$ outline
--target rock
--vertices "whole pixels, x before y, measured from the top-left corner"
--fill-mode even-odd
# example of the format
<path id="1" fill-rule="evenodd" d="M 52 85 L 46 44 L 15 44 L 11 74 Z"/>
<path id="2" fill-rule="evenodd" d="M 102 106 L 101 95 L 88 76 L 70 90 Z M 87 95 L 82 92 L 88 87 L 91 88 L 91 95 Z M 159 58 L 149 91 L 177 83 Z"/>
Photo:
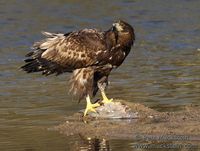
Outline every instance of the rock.
<path id="1" fill-rule="evenodd" d="M 187 144 L 195 143 L 195 141 L 199 143 L 200 137 L 200 106 L 188 106 L 184 107 L 181 111 L 173 112 L 159 112 L 145 106 L 141 104 L 128 102 L 121 100 L 115 100 L 115 102 L 98 107 L 97 110 L 100 113 L 95 113 L 91 112 L 85 117 L 83 117 L 83 113 L 76 113 L 71 116 L 66 117 L 66 121 L 62 124 L 52 127 L 50 130 L 58 131 L 63 134 L 67 136 L 75 135 L 82 136 L 86 138 L 117 139 L 132 139 L 136 141 L 142 141 L 143 138 L 146 142 L 147 137 L 152 139 L 152 141 L 156 141 L 153 138 L 162 138 L 170 135 L 176 138 L 182 136 L 188 138 Z M 134 119 L 129 117 L 134 117 L 135 114 L 139 118 Z M 101 117 L 106 117 L 107 119 L 96 118 L 96 116 Z M 157 140 L 161 142 L 167 140 Z M 185 143 L 187 141 L 180 141 Z M 95 118 L 91 117 L 94 116 Z M 149 137 L 154 136 L 156 137 Z"/>
<path id="2" fill-rule="evenodd" d="M 111 103 L 107 103 L 100 106 L 96 108 L 96 111 L 98 112 L 90 112 L 89 111 L 88 116 L 99 118 L 116 119 L 130 119 L 137 118 L 139 117 L 138 112 L 135 112 L 130 109 L 127 105 L 123 104 L 120 102 L 109 102 Z"/>

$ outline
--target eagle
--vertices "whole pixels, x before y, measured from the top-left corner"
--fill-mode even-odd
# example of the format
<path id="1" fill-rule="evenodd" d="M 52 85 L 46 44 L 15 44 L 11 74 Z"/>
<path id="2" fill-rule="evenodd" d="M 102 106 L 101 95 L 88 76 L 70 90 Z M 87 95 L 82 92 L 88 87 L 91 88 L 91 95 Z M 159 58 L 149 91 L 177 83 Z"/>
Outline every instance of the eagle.
<path id="1" fill-rule="evenodd" d="M 79 99 L 79 101 L 85 98 L 86 100 L 86 108 L 84 112 L 85 117 L 89 111 L 96 112 L 95 108 L 101 105 L 97 102 L 91 102 L 91 98 L 95 96 L 99 89 L 102 96 L 102 104 L 110 103 L 114 99 L 108 99 L 105 93 L 105 90 L 108 85 L 108 77 L 112 70 L 115 69 L 121 65 L 129 53 L 133 45 L 135 40 L 135 36 L 134 29 L 131 25 L 124 21 L 120 20 L 113 23 L 112 25 L 108 30 L 104 31 L 97 29 L 81 29 L 83 30 L 69 32 L 64 34 L 60 33 L 55 33 L 43 32 L 41 33 L 47 37 L 41 41 L 33 43 L 32 50 L 26 55 L 25 64 L 21 68 L 28 73 L 39 72 L 46 76 L 52 74 L 59 75 L 66 72 L 73 73 L 69 81 L 71 86 L 69 91 Z"/>

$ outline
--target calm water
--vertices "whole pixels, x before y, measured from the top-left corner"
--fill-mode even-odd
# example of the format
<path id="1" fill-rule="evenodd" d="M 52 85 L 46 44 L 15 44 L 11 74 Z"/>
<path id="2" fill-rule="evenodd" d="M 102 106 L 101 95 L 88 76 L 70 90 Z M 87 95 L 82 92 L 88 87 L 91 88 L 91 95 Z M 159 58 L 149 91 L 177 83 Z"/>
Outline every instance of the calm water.
<path id="1" fill-rule="evenodd" d="M 135 46 L 123 65 L 111 74 L 110 78 L 111 84 L 108 90 L 108 95 L 117 98 L 125 99 L 134 102 L 139 102 L 162 111 L 177 110 L 182 106 L 188 104 L 194 104 L 199 105 L 200 95 L 200 7 L 200 0 L 171 0 L 167 1 L 153 0 L 149 1 L 145 0 L 136 1 L 126 0 L 105 1 L 57 0 L 53 1 L 45 0 L 0 0 L 0 93 L 0 150 L 26 150 L 30 151 L 35 150 L 86 150 L 93 147 L 90 142 L 85 142 L 78 136 L 70 137 L 66 137 L 56 132 L 47 131 L 47 128 L 58 124 L 64 122 L 66 116 L 72 114 L 85 107 L 85 101 L 78 105 L 76 100 L 75 100 L 67 94 L 68 86 L 67 82 L 69 75 L 67 74 L 57 77 L 52 76 L 44 77 L 39 74 L 26 74 L 18 69 L 23 63 L 24 56 L 29 50 L 33 42 L 43 38 L 39 31 L 62 32 L 81 29 L 86 27 L 107 29 L 111 26 L 112 22 L 118 19 L 124 19 L 134 26 L 136 33 L 136 41 Z M 99 148 L 104 148 L 106 143 L 108 148 L 115 150 L 133 150 L 134 141 L 128 140 L 110 140 Z"/>

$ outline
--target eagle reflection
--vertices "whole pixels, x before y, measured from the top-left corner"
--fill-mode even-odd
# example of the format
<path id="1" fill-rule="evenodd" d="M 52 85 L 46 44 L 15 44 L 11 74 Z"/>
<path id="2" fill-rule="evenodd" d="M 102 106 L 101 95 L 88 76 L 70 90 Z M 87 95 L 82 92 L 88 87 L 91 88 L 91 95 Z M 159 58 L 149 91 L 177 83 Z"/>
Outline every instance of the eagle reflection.
<path id="1" fill-rule="evenodd" d="M 79 135 L 81 139 L 77 142 L 72 145 L 70 149 L 70 150 L 75 151 L 79 150 L 80 151 L 110 151 L 110 148 L 109 141 L 103 138 L 104 139 L 96 138 L 87 138 L 81 135 Z"/>

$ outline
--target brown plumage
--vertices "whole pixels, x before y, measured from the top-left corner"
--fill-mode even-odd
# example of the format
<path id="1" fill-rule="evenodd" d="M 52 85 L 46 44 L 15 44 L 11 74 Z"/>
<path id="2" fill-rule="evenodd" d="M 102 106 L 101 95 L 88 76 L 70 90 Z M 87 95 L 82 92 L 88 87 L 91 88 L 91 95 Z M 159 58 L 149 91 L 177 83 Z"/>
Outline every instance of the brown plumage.
<path id="1" fill-rule="evenodd" d="M 134 30 L 129 24 L 123 21 L 117 21 L 108 31 L 100 31 L 96 29 L 85 29 L 78 31 L 72 32 L 65 34 L 59 34 L 44 32 L 43 33 L 47 38 L 39 42 L 36 42 L 33 46 L 33 51 L 27 54 L 28 59 L 25 60 L 26 64 L 20 68 L 24 69 L 27 73 L 36 72 L 41 72 L 45 75 L 49 75 L 54 73 L 58 75 L 65 72 L 73 72 L 70 82 L 71 83 L 71 87 L 70 91 L 81 99 L 87 95 L 94 96 L 98 90 L 101 85 L 104 89 L 108 82 L 108 77 L 112 69 L 120 66 L 130 51 L 135 39 Z"/>

